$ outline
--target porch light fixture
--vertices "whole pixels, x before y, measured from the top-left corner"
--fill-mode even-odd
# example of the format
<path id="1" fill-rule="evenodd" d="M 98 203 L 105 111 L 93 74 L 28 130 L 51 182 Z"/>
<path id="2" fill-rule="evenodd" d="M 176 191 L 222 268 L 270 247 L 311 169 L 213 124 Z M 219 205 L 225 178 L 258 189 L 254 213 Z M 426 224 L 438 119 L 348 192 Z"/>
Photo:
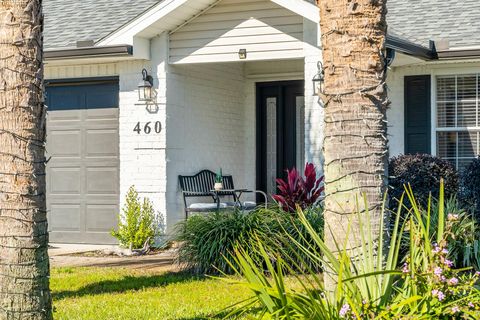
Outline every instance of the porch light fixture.
<path id="1" fill-rule="evenodd" d="M 323 64 L 319 61 L 317 64 L 317 69 L 318 69 L 317 73 L 313 78 L 312 80 L 313 84 L 313 95 L 315 96 L 319 96 L 319 94 L 324 92 L 324 84 L 325 74 L 323 66 Z"/>
<path id="2" fill-rule="evenodd" d="M 146 69 L 143 69 L 142 72 L 143 80 L 139 83 L 138 88 L 139 97 L 139 101 L 150 102 L 154 101 L 153 100 L 153 79 L 151 75 L 149 75 Z"/>
<path id="3" fill-rule="evenodd" d="M 386 64 L 389 68 L 394 61 L 396 55 L 396 51 L 394 49 L 388 48 L 386 50 L 386 58 L 385 56 L 386 62 Z"/>
<path id="4" fill-rule="evenodd" d="M 243 60 L 247 58 L 247 50 L 245 49 L 240 49 L 238 55 L 239 53 L 239 59 Z"/>

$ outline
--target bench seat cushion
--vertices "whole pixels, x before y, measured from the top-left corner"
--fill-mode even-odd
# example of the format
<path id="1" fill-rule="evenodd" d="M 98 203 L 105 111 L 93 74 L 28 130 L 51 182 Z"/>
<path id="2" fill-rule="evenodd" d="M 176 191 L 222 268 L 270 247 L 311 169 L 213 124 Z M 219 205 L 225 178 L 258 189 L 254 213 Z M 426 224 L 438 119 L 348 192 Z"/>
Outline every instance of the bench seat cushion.
<path id="1" fill-rule="evenodd" d="M 217 210 L 217 204 L 215 203 L 193 203 L 188 206 L 188 210 L 194 212 L 209 212 Z M 220 209 L 225 209 L 234 207 L 233 206 L 233 205 L 229 203 L 220 203 Z"/>
<path id="2" fill-rule="evenodd" d="M 257 207 L 257 203 L 255 202 L 250 201 L 246 201 L 242 203 L 244 209 L 247 210 L 252 210 L 256 208 Z"/>

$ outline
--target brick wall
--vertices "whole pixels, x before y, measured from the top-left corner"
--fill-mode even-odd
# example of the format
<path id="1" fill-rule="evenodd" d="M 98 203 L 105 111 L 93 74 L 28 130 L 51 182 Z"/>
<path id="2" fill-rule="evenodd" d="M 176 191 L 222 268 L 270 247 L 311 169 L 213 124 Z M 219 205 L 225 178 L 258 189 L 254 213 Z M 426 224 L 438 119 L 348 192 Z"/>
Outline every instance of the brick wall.
<path id="1" fill-rule="evenodd" d="M 167 138 L 167 210 L 168 214 L 167 223 L 170 227 L 184 217 L 183 210 L 183 205 L 178 187 L 178 174 L 194 174 L 203 169 L 217 170 L 221 167 L 225 174 L 232 174 L 238 186 L 244 185 L 245 168 L 243 159 L 246 152 L 254 152 L 245 150 L 245 138 L 244 93 L 243 89 L 244 83 L 243 68 L 241 64 L 203 64 L 199 65 L 169 66 L 167 74 L 167 122 L 166 126 Z"/>

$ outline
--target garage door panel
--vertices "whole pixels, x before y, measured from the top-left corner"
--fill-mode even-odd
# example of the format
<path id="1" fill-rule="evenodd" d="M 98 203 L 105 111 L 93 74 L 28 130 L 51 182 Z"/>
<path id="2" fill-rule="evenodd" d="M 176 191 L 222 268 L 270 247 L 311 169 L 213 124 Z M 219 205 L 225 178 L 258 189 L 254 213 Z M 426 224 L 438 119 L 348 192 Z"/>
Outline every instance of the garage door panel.
<path id="1" fill-rule="evenodd" d="M 82 110 L 70 110 L 66 111 L 58 110 L 51 110 L 50 106 L 47 110 L 49 111 L 48 115 L 48 119 L 50 127 L 64 126 L 68 125 L 69 126 L 79 126 L 82 119 Z M 56 112 L 49 112 L 54 111 Z"/>
<path id="2" fill-rule="evenodd" d="M 101 156 L 112 157 L 117 157 L 119 152 L 119 144 L 118 131 L 115 129 L 110 129 L 102 130 L 87 130 L 86 135 L 87 135 L 86 144 L 86 157 L 97 157 Z"/>
<path id="3" fill-rule="evenodd" d="M 87 109 L 86 112 L 86 119 L 89 120 L 95 120 L 95 123 L 102 122 L 102 121 L 109 122 L 107 121 L 114 122 L 117 120 L 119 114 L 118 109 L 108 108 L 102 108 L 98 109 Z"/>
<path id="4" fill-rule="evenodd" d="M 116 241 L 110 234 L 110 230 L 117 225 L 117 220 L 119 197 L 119 178 L 118 89 L 118 82 L 112 83 L 101 82 L 94 84 L 90 79 L 87 84 L 60 85 L 56 84 L 52 87 L 47 87 L 47 104 L 49 108 L 47 120 L 47 156 L 51 157 L 47 165 L 47 204 L 49 211 L 50 238 L 52 242 L 79 243 L 115 243 Z"/>
<path id="5" fill-rule="evenodd" d="M 49 219 L 49 224 L 52 229 L 57 231 L 70 232 L 81 232 L 81 224 L 80 220 L 81 214 L 81 206 L 77 204 L 60 204 L 54 203 L 50 204 Z"/>
<path id="6" fill-rule="evenodd" d="M 89 194 L 115 195 L 118 194 L 118 171 L 116 167 L 105 167 L 101 168 L 86 168 L 86 185 L 87 183 L 86 193 Z"/>
<path id="7" fill-rule="evenodd" d="M 81 146 L 82 134 L 80 130 L 53 130 L 48 133 L 47 138 L 47 153 L 56 155 L 54 157 L 74 157 L 72 156 L 80 157 L 81 153 Z"/>
<path id="8" fill-rule="evenodd" d="M 86 222 L 86 232 L 110 232 L 112 228 L 112 220 L 115 220 L 118 212 L 118 205 L 100 204 L 93 204 L 91 205 L 87 205 Z"/>
<path id="9" fill-rule="evenodd" d="M 49 189 L 52 194 L 81 194 L 81 168 L 67 168 L 51 167 L 49 171 Z"/>

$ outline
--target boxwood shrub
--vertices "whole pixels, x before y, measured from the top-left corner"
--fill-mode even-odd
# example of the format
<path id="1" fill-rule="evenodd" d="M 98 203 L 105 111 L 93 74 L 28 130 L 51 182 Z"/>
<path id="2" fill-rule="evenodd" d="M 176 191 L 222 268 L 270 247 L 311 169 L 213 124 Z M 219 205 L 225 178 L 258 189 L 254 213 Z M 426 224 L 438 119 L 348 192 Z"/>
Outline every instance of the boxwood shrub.
<path id="1" fill-rule="evenodd" d="M 390 175 L 389 185 L 390 205 L 394 208 L 397 206 L 398 200 L 405 191 L 404 186 L 410 184 L 420 204 L 426 204 L 430 194 L 434 195 L 438 195 L 439 191 L 441 177 L 445 182 L 445 195 L 447 199 L 457 194 L 459 182 L 458 174 L 453 165 L 449 162 L 440 158 L 426 154 L 416 154 L 414 155 L 402 155 L 392 158 L 389 163 L 389 177 Z"/>
<path id="2" fill-rule="evenodd" d="M 480 222 L 480 158 L 477 158 L 469 164 L 460 174 L 460 183 L 459 198 L 463 206 L 471 208 L 475 213 L 475 218 Z"/>

